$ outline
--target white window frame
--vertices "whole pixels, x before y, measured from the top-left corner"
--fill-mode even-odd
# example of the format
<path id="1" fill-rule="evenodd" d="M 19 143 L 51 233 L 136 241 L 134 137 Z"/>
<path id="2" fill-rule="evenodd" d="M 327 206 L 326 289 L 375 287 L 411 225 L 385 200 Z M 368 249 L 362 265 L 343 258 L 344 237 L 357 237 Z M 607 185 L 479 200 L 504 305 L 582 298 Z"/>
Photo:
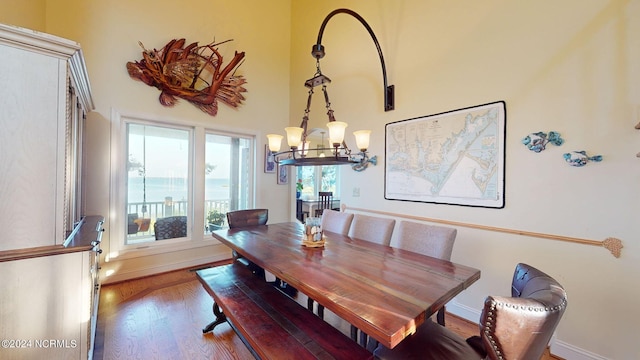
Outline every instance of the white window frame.
<path id="1" fill-rule="evenodd" d="M 321 191 L 322 183 L 322 166 L 313 166 L 314 170 L 314 188 L 315 192 L 312 195 L 314 200 L 316 199 L 319 191 Z M 335 198 L 339 198 L 340 190 L 341 176 L 342 167 L 346 167 L 343 165 L 332 165 L 336 166 L 337 176 L 335 188 L 333 195 Z M 296 167 L 295 177 L 297 182 L 298 176 L 298 172 Z"/>
<path id="2" fill-rule="evenodd" d="M 226 136 L 233 136 L 251 139 L 251 153 L 249 166 L 251 183 L 248 196 L 251 206 L 255 204 L 256 172 L 256 134 L 252 133 L 227 129 L 215 129 L 177 119 L 163 119 L 138 114 L 126 113 L 112 109 L 111 136 L 111 178 L 110 201 L 110 250 L 106 257 L 107 262 L 112 258 L 124 259 L 208 246 L 217 242 L 214 238 L 199 230 L 205 227 L 204 210 L 204 200 L 205 179 L 203 175 L 205 171 L 205 135 L 209 133 Z M 124 210 L 126 206 L 126 183 L 128 154 L 124 154 L 127 148 L 126 124 L 130 122 L 190 130 L 192 143 L 190 155 L 189 171 L 191 178 L 189 186 L 190 211 L 189 215 L 188 234 L 186 238 L 170 239 L 159 241 L 144 242 L 139 244 L 126 244 L 126 228 L 128 220 Z"/>

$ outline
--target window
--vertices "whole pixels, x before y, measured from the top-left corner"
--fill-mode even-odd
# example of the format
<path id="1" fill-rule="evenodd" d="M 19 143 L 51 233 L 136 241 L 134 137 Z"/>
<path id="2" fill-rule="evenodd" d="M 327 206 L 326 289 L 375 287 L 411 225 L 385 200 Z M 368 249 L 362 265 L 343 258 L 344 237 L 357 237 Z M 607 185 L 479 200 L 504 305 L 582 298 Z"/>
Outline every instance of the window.
<path id="1" fill-rule="evenodd" d="M 124 239 L 115 251 L 141 249 L 172 243 L 180 247 L 200 246 L 190 241 L 202 241 L 211 239 L 209 223 L 225 224 L 227 211 L 253 207 L 255 180 L 254 168 L 255 148 L 255 135 L 250 135 L 219 132 L 199 126 L 180 125 L 118 115 L 121 119 L 117 126 L 119 148 L 122 149 L 117 166 L 122 170 L 114 174 L 118 184 L 112 199 L 113 209 L 118 209 L 119 227 Z"/>
<path id="2" fill-rule="evenodd" d="M 316 199 L 319 191 L 331 191 L 334 195 L 338 195 L 339 189 L 340 171 L 337 165 L 323 166 L 303 166 L 297 167 L 297 179 L 302 179 L 303 188 L 301 195 L 302 199 Z"/>
<path id="3" fill-rule="evenodd" d="M 190 129 L 173 128 L 165 126 L 131 123 L 126 125 L 128 158 L 126 185 L 127 189 L 126 202 L 128 224 L 127 229 L 127 244 L 132 244 L 157 240 L 186 237 L 191 206 L 189 195 L 191 186 L 190 165 L 190 155 L 192 133 Z"/>
<path id="4" fill-rule="evenodd" d="M 252 142 L 250 138 L 211 133 L 206 133 L 205 182 L 205 215 L 206 231 L 212 231 L 223 227 L 226 220 L 226 212 L 231 210 L 246 209 L 251 207 L 252 171 Z"/>

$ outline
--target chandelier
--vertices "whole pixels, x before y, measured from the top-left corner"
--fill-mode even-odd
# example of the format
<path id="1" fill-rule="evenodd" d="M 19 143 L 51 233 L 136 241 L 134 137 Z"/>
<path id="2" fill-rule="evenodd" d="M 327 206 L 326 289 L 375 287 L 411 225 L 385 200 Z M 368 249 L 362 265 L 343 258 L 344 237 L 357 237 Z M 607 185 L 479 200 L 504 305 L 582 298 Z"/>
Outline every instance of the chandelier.
<path id="1" fill-rule="evenodd" d="M 324 47 L 321 43 L 324 30 L 329 19 L 338 13 L 345 13 L 353 16 L 363 24 L 371 36 L 377 48 L 382 67 L 384 86 L 384 110 L 388 111 L 394 109 L 394 85 L 388 86 L 384 59 L 378 42 L 371 28 L 361 16 L 348 9 L 337 9 L 332 12 L 324 19 L 319 32 L 317 42 L 312 48 L 312 55 L 316 60 L 316 71 L 313 77 L 304 82 L 305 87 L 309 88 L 306 106 L 300 127 L 285 127 L 287 142 L 290 150 L 280 152 L 283 136 L 276 134 L 267 134 L 270 151 L 274 152 L 275 161 L 280 165 L 305 166 L 332 165 L 351 165 L 354 170 L 361 171 L 367 168 L 369 164 L 377 165 L 377 156 L 369 157 L 367 150 L 369 146 L 370 130 L 360 130 L 353 132 L 359 152 L 352 152 L 344 141 L 345 130 L 348 125 L 346 122 L 336 121 L 327 90 L 327 85 L 332 81 L 323 74 L 320 67 L 320 59 L 325 56 Z M 321 86 L 327 111 L 329 140 L 330 147 L 324 147 L 324 141 L 311 152 L 307 129 L 311 102 L 314 91 L 317 86 Z M 326 150 L 331 155 L 325 155 Z M 316 156 L 312 156 L 314 150 Z"/>

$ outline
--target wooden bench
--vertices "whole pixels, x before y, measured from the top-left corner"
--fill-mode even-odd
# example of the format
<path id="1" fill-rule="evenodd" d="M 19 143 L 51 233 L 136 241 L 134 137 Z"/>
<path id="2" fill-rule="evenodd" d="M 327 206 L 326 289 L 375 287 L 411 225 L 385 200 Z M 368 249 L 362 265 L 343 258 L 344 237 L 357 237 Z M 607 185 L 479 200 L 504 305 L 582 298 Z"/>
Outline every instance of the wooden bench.
<path id="1" fill-rule="evenodd" d="M 312 359 L 374 359 L 372 354 L 335 328 L 263 280 L 251 273 L 247 267 L 235 261 L 233 264 L 198 270 L 197 277 L 205 289 L 214 299 L 214 313 L 217 319 L 205 328 L 203 332 L 211 331 L 215 326 L 226 321 L 234 330 L 257 359 L 293 359 L 297 360 Z"/>

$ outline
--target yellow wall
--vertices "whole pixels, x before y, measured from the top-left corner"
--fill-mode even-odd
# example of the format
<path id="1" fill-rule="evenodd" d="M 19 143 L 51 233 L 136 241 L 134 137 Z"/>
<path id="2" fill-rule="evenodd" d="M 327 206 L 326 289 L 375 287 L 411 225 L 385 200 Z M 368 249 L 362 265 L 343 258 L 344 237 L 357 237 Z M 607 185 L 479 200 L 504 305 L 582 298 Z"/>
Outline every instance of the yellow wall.
<path id="1" fill-rule="evenodd" d="M 283 128 L 288 123 L 288 102 L 290 25 L 290 2 L 285 0 L 265 2 L 255 0 L 239 2 L 199 0 L 189 2 L 187 6 L 180 2 L 162 0 L 94 2 L 78 0 L 59 0 L 47 2 L 47 32 L 77 41 L 82 44 L 97 109 L 88 116 L 86 169 L 84 179 L 88 190 L 85 196 L 87 214 L 105 214 L 107 219 L 104 247 L 107 263 L 103 264 L 104 282 L 110 282 L 203 263 L 230 257 L 229 249 L 214 241 L 198 244 L 162 245 L 160 249 L 144 249 L 123 253 L 116 250 L 123 240 L 115 225 L 120 212 L 109 201 L 118 188 L 115 182 L 118 154 L 111 126 L 117 113 L 208 127 L 231 132 L 254 134 L 259 141 L 256 163 L 261 165 L 262 141 L 266 132 L 257 123 L 269 128 Z M 142 56 L 139 41 L 147 48 L 162 48 L 170 39 L 184 38 L 189 42 L 197 41 L 201 44 L 232 39 L 232 41 L 219 47 L 227 63 L 236 51 L 244 51 L 247 57 L 237 71 L 247 79 L 246 101 L 236 110 L 220 104 L 217 116 L 209 116 L 182 99 L 174 108 L 163 107 L 158 100 L 158 90 L 128 77 L 125 65 L 128 61 L 139 60 Z M 268 191 L 256 191 L 255 206 L 270 207 L 270 221 L 283 221 L 289 219 L 289 208 L 276 206 L 291 198 L 288 186 L 276 186 L 275 174 L 264 174 L 259 168 L 256 172 L 258 188 L 272 188 Z"/>
<path id="2" fill-rule="evenodd" d="M 87 196 L 87 211 L 109 215 L 110 167 L 110 122 L 112 109 L 199 122 L 230 129 L 255 131 L 262 145 L 266 133 L 282 129 L 287 124 L 299 125 L 307 94 L 302 82 L 315 73 L 315 61 L 309 54 L 323 18 L 339 6 L 353 9 L 365 18 L 375 32 L 384 52 L 390 84 L 396 86 L 396 111 L 383 112 L 381 71 L 374 45 L 364 28 L 348 15 L 338 15 L 330 21 L 322 39 L 328 53 L 322 63 L 323 72 L 333 80 L 329 90 L 337 119 L 349 122 L 348 130 L 373 129 L 371 153 L 379 156 L 379 165 L 360 173 L 344 168 L 340 199 L 349 206 L 504 228 L 598 240 L 613 237 L 623 239 L 622 256 L 618 259 L 600 247 L 459 227 L 452 260 L 482 269 L 482 278 L 447 307 L 452 311 L 476 321 L 486 294 L 508 295 L 512 272 L 517 262 L 525 262 L 543 269 L 563 283 L 569 293 L 569 307 L 557 331 L 553 352 L 568 359 L 640 359 L 637 343 L 640 289 L 635 284 L 640 270 L 637 217 L 640 211 L 640 160 L 635 156 L 640 150 L 640 131 L 633 129 L 640 120 L 640 5 L 640 0 L 580 0 L 521 2 L 503 0 L 436 2 L 419 0 L 231 1 L 191 1 L 186 4 L 161 0 L 94 2 L 66 0 L 47 2 L 46 31 L 82 43 L 97 109 L 89 116 L 90 165 L 85 178 L 95 192 Z M 490 102 L 504 99 L 507 107 L 506 208 L 489 209 L 384 200 L 384 132 L 386 123 Z M 175 36 L 204 41 L 234 38 L 230 48 L 248 52 L 241 70 L 248 80 L 247 102 L 238 110 L 223 108 L 215 119 L 184 103 L 172 109 L 163 108 L 157 101 L 158 91 L 129 79 L 123 64 L 140 57 L 139 40 L 149 47 L 159 47 Z M 270 222 L 290 219 L 293 188 L 275 185 L 274 175 L 258 172 L 257 206 L 270 207 Z M 558 130 L 567 142 L 538 154 L 528 151 L 520 141 L 529 132 Z M 194 254 L 185 251 L 174 254 L 130 259 L 120 265 L 130 273 L 171 262 L 188 261 Z M 604 161 L 579 168 L 570 167 L 562 159 L 563 152 L 583 150 L 604 156 Z M 316 96 L 311 113 L 311 126 L 321 127 L 326 121 L 321 96 Z M 352 196 L 353 188 L 360 188 L 360 197 Z"/>
<path id="3" fill-rule="evenodd" d="M 288 124 L 288 100 L 290 49 L 290 2 L 286 0 L 264 2 L 256 0 L 238 2 L 201 0 L 189 1 L 188 6 L 180 2 L 162 0 L 91 2 L 80 0 L 43 1 L 38 8 L 47 32 L 79 42 L 82 46 L 91 83 L 96 109 L 88 115 L 84 174 L 86 213 L 107 216 L 106 230 L 103 243 L 104 257 L 110 261 L 103 264 L 103 281 L 109 282 L 231 257 L 230 250 L 214 241 L 208 241 L 206 247 L 172 246 L 161 245 L 162 249 L 135 251 L 125 255 L 114 250 L 122 240 L 120 232 L 115 231 L 115 221 L 121 214 L 110 205 L 110 199 L 117 189 L 117 184 L 111 180 L 116 177 L 118 146 L 111 146 L 117 139 L 111 128 L 115 113 L 133 115 L 213 128 L 220 130 L 255 135 L 258 140 L 256 164 L 260 165 L 266 131 L 283 128 Z M 182 99 L 174 108 L 165 108 L 158 102 L 159 91 L 127 76 L 126 62 L 142 59 L 139 40 L 148 48 L 160 48 L 173 38 L 184 38 L 189 42 L 196 41 L 201 44 L 232 39 L 229 43 L 219 46 L 226 64 L 233 56 L 234 51 L 244 51 L 247 57 L 237 71 L 247 79 L 244 104 L 235 110 L 221 103 L 216 117 L 207 115 Z M 269 188 L 269 191 L 256 191 L 255 206 L 270 208 L 270 221 L 284 221 L 289 219 L 290 213 L 286 204 L 292 197 L 289 186 L 276 185 L 275 174 L 264 174 L 259 165 L 256 173 L 258 188 Z M 4 13 L 13 4 L 0 3 L 0 13 Z M 16 25 L 26 26 L 30 24 L 20 18 Z"/>
<path id="4" fill-rule="evenodd" d="M 18 26 L 38 31 L 45 32 L 46 24 L 45 13 L 45 8 L 46 0 L 0 0 L 0 23 Z"/>
<path id="5" fill-rule="evenodd" d="M 327 53 L 321 64 L 323 72 L 333 80 L 329 88 L 336 117 L 349 123 L 348 130 L 373 129 L 371 151 L 381 159 L 378 166 L 362 172 L 344 171 L 340 199 L 349 206 L 481 225 L 598 240 L 615 237 L 623 240 L 622 258 L 616 259 L 604 248 L 459 227 L 452 260 L 481 269 L 482 279 L 460 295 L 448 309 L 477 319 L 478 312 L 487 294 L 509 295 L 511 276 L 517 262 L 525 262 L 543 269 L 567 286 L 569 307 L 558 329 L 554 352 L 569 359 L 604 357 L 614 359 L 640 358 L 637 343 L 640 288 L 634 285 L 640 272 L 639 250 L 640 170 L 640 130 L 634 129 L 640 118 L 640 1 L 612 1 L 590 0 L 517 2 L 506 0 L 470 1 L 398 1 L 292 1 L 292 40 L 291 107 L 292 117 L 299 113 L 307 95 L 301 84 L 315 72 L 314 61 L 309 53 L 323 18 L 336 8 L 350 8 L 364 17 L 375 32 L 384 53 L 390 83 L 396 86 L 396 111 L 383 112 L 381 69 L 373 43 L 363 26 L 348 15 L 338 14 L 329 21 L 322 40 Z M 492 102 L 504 99 L 507 108 L 506 205 L 503 210 L 384 200 L 384 145 L 385 123 Z M 531 132 L 558 130 L 567 142 L 538 154 L 527 150 L 520 140 Z M 603 155 L 604 161 L 579 168 L 566 165 L 561 154 L 575 149 Z M 320 100 L 313 105 L 311 122 L 319 125 L 326 121 Z M 360 197 L 352 196 L 354 187 L 360 189 Z"/>

